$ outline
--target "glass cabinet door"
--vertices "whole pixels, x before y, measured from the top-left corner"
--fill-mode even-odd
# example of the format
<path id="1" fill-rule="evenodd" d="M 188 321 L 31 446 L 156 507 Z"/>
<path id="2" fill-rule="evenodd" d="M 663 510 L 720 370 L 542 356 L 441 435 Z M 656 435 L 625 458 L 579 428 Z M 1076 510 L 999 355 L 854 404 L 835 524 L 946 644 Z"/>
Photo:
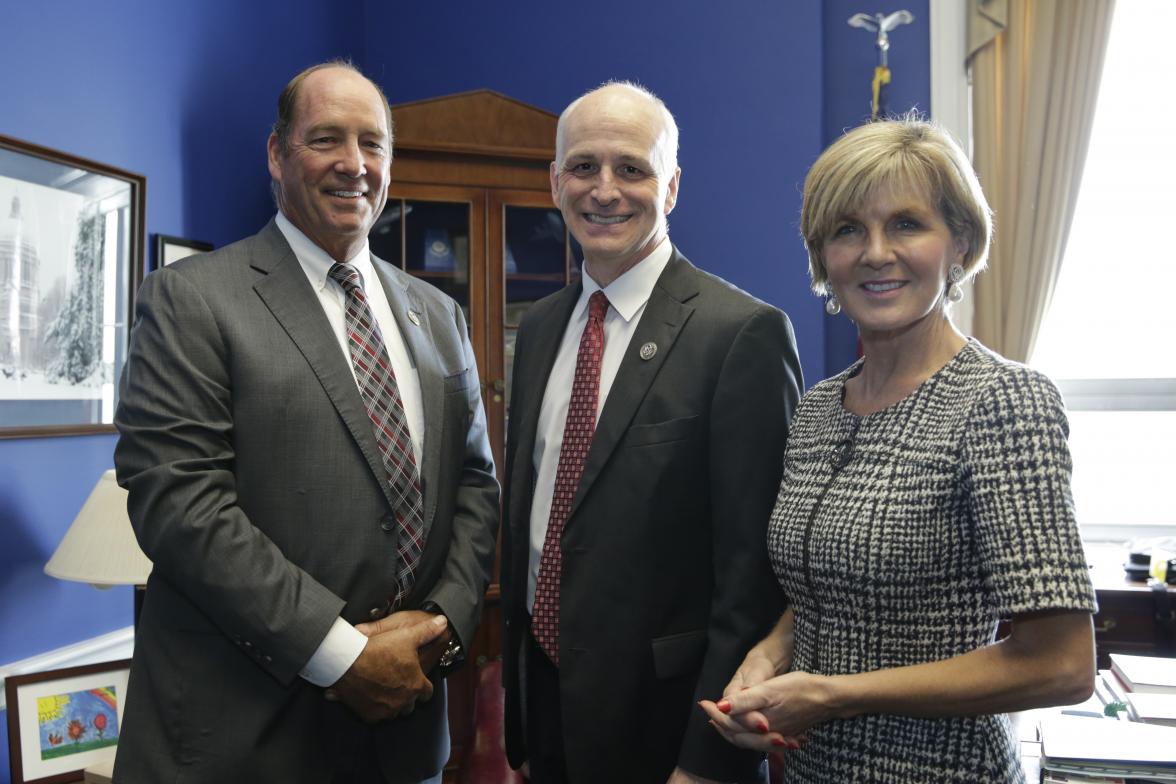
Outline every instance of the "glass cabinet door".
<path id="1" fill-rule="evenodd" d="M 523 314 L 534 302 L 558 291 L 579 276 L 579 253 L 547 191 L 474 188 L 398 183 L 391 187 L 388 202 L 369 237 L 373 253 L 415 276 L 427 281 L 453 297 L 465 311 L 480 375 L 490 439 L 498 467 L 502 471 L 516 332 Z"/>
<path id="2" fill-rule="evenodd" d="M 456 300 L 464 312 L 479 368 L 485 367 L 486 357 L 485 254 L 485 190 L 432 186 L 395 185 L 390 191 L 386 205 L 369 236 L 370 249 L 377 256 L 430 283 Z"/>
<path id="3" fill-rule="evenodd" d="M 579 274 L 569 242 L 569 236 L 560 212 L 553 206 L 548 193 L 535 191 L 494 191 L 490 200 L 490 237 L 502 239 L 491 242 L 489 266 L 491 274 L 489 316 L 492 324 L 490 354 L 496 374 L 489 391 L 497 416 L 492 416 L 492 430 L 496 423 L 505 433 L 513 372 L 514 350 L 517 329 L 523 315 L 534 302 L 563 288 Z"/>

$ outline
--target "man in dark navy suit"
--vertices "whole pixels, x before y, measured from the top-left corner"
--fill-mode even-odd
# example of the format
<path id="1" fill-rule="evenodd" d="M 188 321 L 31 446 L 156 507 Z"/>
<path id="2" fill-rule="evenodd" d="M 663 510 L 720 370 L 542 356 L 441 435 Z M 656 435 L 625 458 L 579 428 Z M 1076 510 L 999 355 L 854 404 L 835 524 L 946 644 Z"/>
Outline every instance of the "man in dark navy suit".
<path id="1" fill-rule="evenodd" d="M 576 100 L 561 115 L 550 173 L 553 199 L 584 252 L 583 280 L 533 305 L 518 329 L 508 442 L 502 576 L 505 622 L 504 666 L 508 755 L 514 767 L 526 763 L 535 782 L 690 782 L 759 780 L 762 757 L 734 749 L 710 728 L 696 701 L 720 694 L 745 654 L 777 620 L 784 604 L 766 552 L 766 524 L 780 481 L 789 419 L 799 396 L 801 375 L 792 328 L 783 312 L 694 267 L 668 239 L 667 217 L 679 196 L 676 123 L 660 99 L 634 85 L 613 82 Z"/>

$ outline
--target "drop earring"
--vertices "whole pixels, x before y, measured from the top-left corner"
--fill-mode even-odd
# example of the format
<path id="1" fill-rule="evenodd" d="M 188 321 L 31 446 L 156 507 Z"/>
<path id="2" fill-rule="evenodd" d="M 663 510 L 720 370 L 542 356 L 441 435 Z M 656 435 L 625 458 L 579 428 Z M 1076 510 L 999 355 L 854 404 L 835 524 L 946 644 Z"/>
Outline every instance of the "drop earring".
<path id="1" fill-rule="evenodd" d="M 960 283 L 964 280 L 965 274 L 963 267 L 959 264 L 953 264 L 949 266 L 948 274 L 950 281 L 946 295 L 948 300 L 953 303 L 957 303 L 962 299 L 964 294 Z"/>
<path id="2" fill-rule="evenodd" d="M 827 297 L 824 306 L 825 312 L 831 316 L 837 316 L 841 311 L 841 305 L 833 291 L 831 286 L 826 284 L 825 289 Z"/>

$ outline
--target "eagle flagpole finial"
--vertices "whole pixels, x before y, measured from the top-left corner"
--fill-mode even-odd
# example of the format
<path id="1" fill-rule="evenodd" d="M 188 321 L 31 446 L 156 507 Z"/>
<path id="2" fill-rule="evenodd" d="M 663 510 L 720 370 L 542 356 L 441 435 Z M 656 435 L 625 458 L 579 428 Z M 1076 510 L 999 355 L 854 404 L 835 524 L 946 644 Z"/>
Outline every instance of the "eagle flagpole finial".
<path id="1" fill-rule="evenodd" d="M 888 66 L 889 33 L 897 27 L 914 21 L 914 16 L 908 10 L 900 10 L 889 14 L 876 13 L 872 15 L 865 13 L 858 13 L 849 18 L 848 23 L 851 27 L 862 28 L 876 34 L 875 45 L 878 52 L 878 59 L 873 82 L 873 96 L 871 110 L 871 120 L 885 114 L 885 92 L 882 88 L 890 82 L 890 72 Z"/>

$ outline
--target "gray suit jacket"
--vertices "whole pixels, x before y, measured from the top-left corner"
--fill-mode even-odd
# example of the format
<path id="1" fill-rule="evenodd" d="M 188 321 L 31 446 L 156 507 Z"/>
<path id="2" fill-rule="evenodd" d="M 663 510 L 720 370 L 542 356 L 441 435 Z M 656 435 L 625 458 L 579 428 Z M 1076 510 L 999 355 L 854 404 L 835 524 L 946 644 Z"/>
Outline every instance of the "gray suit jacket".
<path id="1" fill-rule="evenodd" d="M 116 420 L 121 436 L 114 454 L 119 480 L 129 491 L 129 512 L 141 546 L 154 563 L 139 626 L 115 778 L 124 782 L 326 781 L 334 765 L 364 744 L 376 746 L 388 781 L 416 781 L 439 772 L 449 754 L 443 681 L 431 701 L 407 717 L 370 728 L 298 675 L 338 615 L 355 624 L 386 615 L 396 567 L 392 506 L 374 436 L 348 364 L 313 289 L 273 221 L 256 236 L 151 274 L 140 291 Z M 441 606 L 465 645 L 472 641 L 492 563 L 499 508 L 477 372 L 462 312 L 455 302 L 430 286 L 372 258 L 421 380 L 425 425 L 421 473 L 428 535 L 407 610 L 429 600 Z"/>
<path id="2" fill-rule="evenodd" d="M 676 249 L 653 290 L 603 407 L 562 538 L 560 688 L 565 750 L 572 784 L 664 782 L 676 764 L 711 779 L 748 781 L 757 773 L 760 756 L 734 748 L 709 727 L 696 700 L 718 698 L 748 650 L 765 635 L 783 610 L 783 597 L 768 560 L 766 524 L 782 478 L 785 437 L 801 388 L 801 369 L 787 315 L 692 265 Z M 524 316 L 517 339 L 506 462 L 506 497 L 501 572 L 504 615 L 505 730 L 508 755 L 515 766 L 527 758 L 523 689 L 530 517 L 534 488 L 533 454 L 542 399 L 559 344 L 582 287 L 577 283 L 536 303 Z M 639 351 L 646 344 L 657 345 L 652 357 Z"/>

